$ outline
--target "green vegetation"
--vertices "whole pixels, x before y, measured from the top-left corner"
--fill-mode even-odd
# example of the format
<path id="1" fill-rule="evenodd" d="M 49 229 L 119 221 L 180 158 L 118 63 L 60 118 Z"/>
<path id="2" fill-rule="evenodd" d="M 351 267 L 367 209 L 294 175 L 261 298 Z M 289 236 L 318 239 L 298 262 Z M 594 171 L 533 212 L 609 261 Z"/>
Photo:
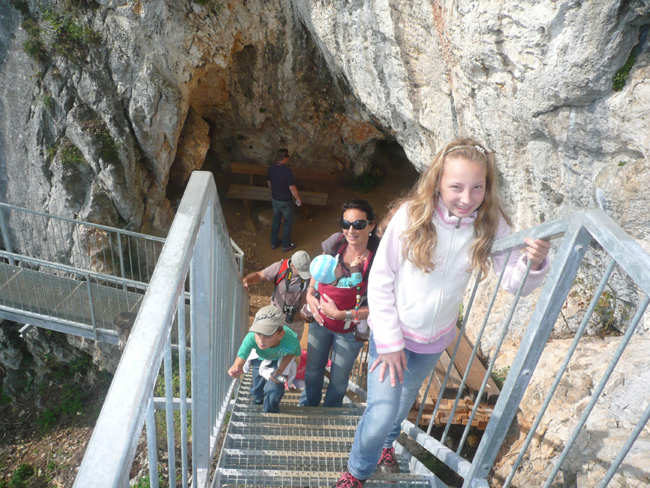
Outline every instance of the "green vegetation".
<path id="1" fill-rule="evenodd" d="M 49 110 L 53 110 L 54 108 L 55 102 L 53 97 L 49 94 L 46 94 L 42 96 L 43 103 Z"/>
<path id="2" fill-rule="evenodd" d="M 24 18 L 21 26 L 27 31 L 28 38 L 23 45 L 24 50 L 31 58 L 40 63 L 47 62 L 51 54 L 59 55 L 78 62 L 87 55 L 90 47 L 98 44 L 101 40 L 99 34 L 90 27 L 82 25 L 78 19 L 73 18 L 79 7 L 87 7 L 95 5 L 95 1 L 81 0 L 66 0 L 64 8 L 66 13 L 59 12 L 49 9 L 44 12 L 40 21 L 33 17 L 26 2 L 13 0 L 14 7 L 21 11 Z"/>
<path id="3" fill-rule="evenodd" d="M 172 355 L 172 396 L 176 397 L 180 397 L 180 379 L 178 363 L 178 352 L 173 350 Z M 165 397 L 164 369 L 162 366 L 154 389 L 154 396 Z M 191 386 L 191 369 L 189 366 L 189 356 L 186 360 L 186 380 L 187 396 L 190 396 Z"/>
<path id="4" fill-rule="evenodd" d="M 60 364 L 53 358 L 46 355 L 44 359 L 51 369 L 50 374 L 39 386 L 41 396 L 47 396 L 51 400 L 47 402 L 47 408 L 38 415 L 36 423 L 41 433 L 46 432 L 61 422 L 73 418 L 81 413 L 84 409 L 84 399 L 85 393 L 77 383 L 77 378 L 85 376 L 92 367 L 91 357 L 83 354 L 67 364 Z M 57 384 L 54 391 L 50 391 L 49 380 Z"/>
<path id="5" fill-rule="evenodd" d="M 118 146 L 104 123 L 95 112 L 88 108 L 88 115 L 89 119 L 85 121 L 82 125 L 85 132 L 91 135 L 93 143 L 99 150 L 99 157 L 108 163 L 119 161 L 119 150 Z"/>
<path id="6" fill-rule="evenodd" d="M 83 393 L 80 387 L 76 384 L 66 383 L 62 388 L 59 394 L 56 402 L 50 402 L 50 406 L 40 413 L 36 421 L 40 431 L 45 432 L 49 430 L 60 422 L 81 413 L 83 409 Z"/>
<path id="7" fill-rule="evenodd" d="M 100 156 L 105 162 L 114 162 L 119 161 L 119 155 L 118 148 L 114 140 L 111 136 L 107 129 L 104 126 L 103 130 L 95 134 L 95 143 L 99 146 L 99 150 Z"/>
<path id="8" fill-rule="evenodd" d="M 61 161 L 63 165 L 75 165 L 79 164 L 86 163 L 86 161 L 83 155 L 79 149 L 69 139 L 65 138 L 61 145 Z"/>
<path id="9" fill-rule="evenodd" d="M 48 162 L 48 164 L 51 163 L 57 152 L 59 147 L 59 142 L 57 141 L 56 143 L 48 147 L 46 151 L 46 158 Z"/>
<path id="10" fill-rule="evenodd" d="M 510 365 L 499 369 L 495 369 L 492 373 L 492 379 L 494 380 L 500 390 L 502 388 L 510 369 Z"/>
<path id="11" fill-rule="evenodd" d="M 74 59 L 78 60 L 86 56 L 89 47 L 98 44 L 102 38 L 91 28 L 80 24 L 69 15 L 51 10 L 46 10 L 43 15 L 43 21 L 49 24 L 49 28 L 53 34 L 52 48 L 54 53 L 70 59 Z"/>
<path id="12" fill-rule="evenodd" d="M 631 69 L 636 59 L 636 57 L 632 52 L 626 62 L 616 73 L 613 78 L 612 87 L 613 91 L 621 91 L 625 85 Z"/>
<path id="13" fill-rule="evenodd" d="M 132 485 L 132 488 L 150 488 L 151 485 L 149 476 L 145 476 L 143 477 L 142 477 L 137 480 L 135 485 Z M 162 475 L 159 472 L 159 487 L 161 488 L 165 488 L 169 486 L 167 482 L 163 479 Z"/>
<path id="14" fill-rule="evenodd" d="M 40 28 L 37 22 L 30 18 L 26 18 L 22 23 L 23 29 L 27 32 L 28 38 L 23 45 L 25 52 L 33 59 L 38 62 L 42 63 L 46 62 L 49 58 L 46 48 L 40 38 Z"/>
<path id="15" fill-rule="evenodd" d="M 8 488 L 22 488 L 27 486 L 26 481 L 34 475 L 34 469 L 32 465 L 28 464 L 21 464 L 14 472 L 8 484 Z"/>
<path id="16" fill-rule="evenodd" d="M 0 383 L 0 406 L 6 405 L 10 403 L 11 402 L 11 398 L 7 395 L 6 395 L 2 389 L 2 385 Z"/>
<path id="17" fill-rule="evenodd" d="M 626 161 L 619 161 L 618 164 L 619 167 L 625 166 L 626 165 Z"/>
<path id="18" fill-rule="evenodd" d="M 616 321 L 616 306 L 617 298 L 612 292 L 604 291 L 597 301 L 594 311 L 595 318 L 599 321 L 599 331 L 601 335 L 620 335 L 620 331 L 615 327 Z"/>

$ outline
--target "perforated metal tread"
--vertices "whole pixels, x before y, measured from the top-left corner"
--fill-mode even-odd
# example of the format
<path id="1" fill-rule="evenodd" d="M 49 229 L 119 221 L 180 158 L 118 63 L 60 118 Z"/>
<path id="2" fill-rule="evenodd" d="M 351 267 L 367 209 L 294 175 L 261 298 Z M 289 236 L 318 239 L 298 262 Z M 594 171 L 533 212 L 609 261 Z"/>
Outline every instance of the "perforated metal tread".
<path id="1" fill-rule="evenodd" d="M 331 487 L 336 483 L 342 471 L 346 470 L 348 457 L 352 444 L 358 421 L 363 412 L 363 406 L 350 404 L 337 408 L 315 407 L 301 407 L 297 405 L 300 392 L 288 392 L 284 395 L 279 414 L 264 413 L 261 405 L 254 404 L 249 393 L 251 379 L 248 373 L 240 383 L 225 437 L 213 486 L 233 487 Z M 408 473 L 408 463 L 400 458 L 401 474 L 388 474 L 376 473 L 365 485 L 369 487 L 382 487 L 411 486 L 415 487 L 432 486 L 431 480 L 425 477 Z"/>
<path id="2" fill-rule="evenodd" d="M 276 487 L 317 488 L 334 486 L 339 477 L 339 473 L 307 472 L 277 471 L 243 470 L 226 470 L 221 470 L 219 484 L 222 488 L 261 487 Z M 393 488 L 397 486 L 406 487 L 431 487 L 430 482 L 423 477 L 405 474 L 399 475 L 376 475 L 365 482 L 365 487 L 376 488 Z"/>

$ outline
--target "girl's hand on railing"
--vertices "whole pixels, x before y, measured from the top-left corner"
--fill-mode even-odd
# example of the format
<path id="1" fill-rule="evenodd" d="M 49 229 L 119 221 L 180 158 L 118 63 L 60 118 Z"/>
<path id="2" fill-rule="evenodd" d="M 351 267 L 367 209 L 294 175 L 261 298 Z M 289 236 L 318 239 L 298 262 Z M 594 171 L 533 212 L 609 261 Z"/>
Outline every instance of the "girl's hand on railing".
<path id="1" fill-rule="evenodd" d="M 387 367 L 389 370 L 391 386 L 394 387 L 397 385 L 397 378 L 402 385 L 404 378 L 403 373 L 407 368 L 407 362 L 404 350 L 399 351 L 383 354 L 379 354 L 378 358 L 372 364 L 369 371 L 372 373 L 375 369 L 375 368 L 381 364 L 379 374 L 379 381 L 383 383 Z"/>
<path id="2" fill-rule="evenodd" d="M 526 244 L 526 255 L 531 264 L 531 269 L 538 270 L 541 268 L 543 262 L 548 254 L 550 247 L 550 242 L 544 240 L 538 239 L 525 238 L 524 241 Z"/>

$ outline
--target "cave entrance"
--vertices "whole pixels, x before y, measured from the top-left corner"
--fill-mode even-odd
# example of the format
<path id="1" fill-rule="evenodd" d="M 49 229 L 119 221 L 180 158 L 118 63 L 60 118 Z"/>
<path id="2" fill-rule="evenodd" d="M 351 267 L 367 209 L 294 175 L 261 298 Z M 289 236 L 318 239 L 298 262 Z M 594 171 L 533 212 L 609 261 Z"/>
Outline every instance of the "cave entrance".
<path id="1" fill-rule="evenodd" d="M 416 181 L 419 173 L 409 161 L 400 145 L 392 139 L 372 140 L 364 150 L 370 154 L 366 170 L 357 176 L 342 163 L 338 162 L 329 170 L 336 174 L 336 179 L 329 182 L 296 179 L 299 191 L 326 192 L 328 197 L 326 206 L 304 205 L 296 209 L 292 237 L 298 249 L 304 249 L 312 255 L 320 254 L 321 242 L 338 230 L 341 205 L 348 200 L 361 198 L 369 201 L 379 219 L 383 218 L 391 201 L 405 194 Z M 223 211 L 230 235 L 246 254 L 245 272 L 258 270 L 280 259 L 284 254 L 280 248 L 272 249 L 270 244 L 270 229 L 272 218 L 271 203 L 266 201 L 250 201 L 224 198 L 230 185 L 234 184 L 266 186 L 266 178 L 262 175 L 235 174 L 230 171 L 229 162 L 223 156 L 225 147 L 215 148 L 211 146 L 201 169 L 213 172 L 221 198 Z M 237 146 L 245 140 L 234 138 L 230 153 L 237 154 Z M 312 171 L 325 171 L 318 167 Z"/>

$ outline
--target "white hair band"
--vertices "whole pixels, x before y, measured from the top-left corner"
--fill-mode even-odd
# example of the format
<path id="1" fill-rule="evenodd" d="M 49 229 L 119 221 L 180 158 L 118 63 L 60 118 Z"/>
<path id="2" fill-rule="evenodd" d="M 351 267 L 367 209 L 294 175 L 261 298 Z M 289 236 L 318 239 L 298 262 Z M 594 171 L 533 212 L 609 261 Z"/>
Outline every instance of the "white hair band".
<path id="1" fill-rule="evenodd" d="M 444 155 L 445 156 L 450 153 L 456 150 L 463 149 L 474 149 L 481 153 L 483 156 L 487 156 L 487 151 L 481 146 L 477 144 L 473 145 L 461 145 L 455 146 L 447 150 Z"/>

